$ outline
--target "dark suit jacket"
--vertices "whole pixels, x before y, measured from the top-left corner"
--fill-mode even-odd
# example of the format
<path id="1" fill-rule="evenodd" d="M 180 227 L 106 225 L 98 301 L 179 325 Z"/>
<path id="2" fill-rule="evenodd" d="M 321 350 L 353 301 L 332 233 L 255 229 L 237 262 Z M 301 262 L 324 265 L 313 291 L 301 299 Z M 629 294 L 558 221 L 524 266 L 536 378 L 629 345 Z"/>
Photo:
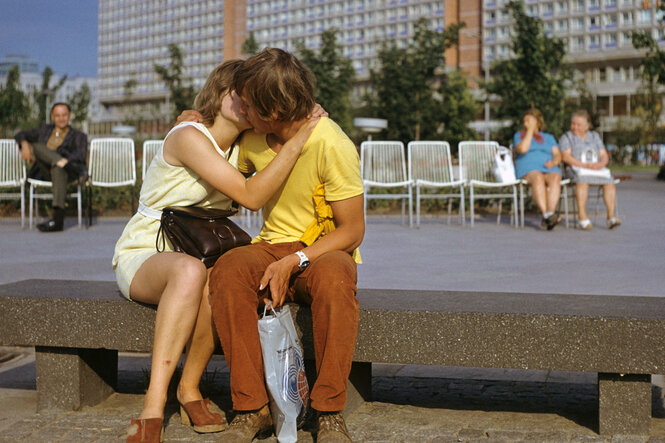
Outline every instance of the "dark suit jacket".
<path id="1" fill-rule="evenodd" d="M 57 153 L 68 160 L 68 165 L 66 168 L 78 175 L 81 180 L 87 178 L 87 168 L 86 164 L 88 148 L 87 135 L 71 127 L 63 142 L 57 149 Z M 45 124 L 37 128 L 19 132 L 15 135 L 15 139 L 19 146 L 24 139 L 30 143 L 46 143 L 56 125 L 50 124 Z M 38 179 L 47 179 L 42 176 L 41 170 L 35 162 L 29 170 L 28 177 Z"/>

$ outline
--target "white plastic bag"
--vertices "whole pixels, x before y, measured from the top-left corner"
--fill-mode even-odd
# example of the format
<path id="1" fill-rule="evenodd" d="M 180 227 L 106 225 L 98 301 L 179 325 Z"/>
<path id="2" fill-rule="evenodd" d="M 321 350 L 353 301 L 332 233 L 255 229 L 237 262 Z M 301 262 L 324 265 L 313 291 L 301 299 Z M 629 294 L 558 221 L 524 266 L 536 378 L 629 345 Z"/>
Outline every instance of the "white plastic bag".
<path id="1" fill-rule="evenodd" d="M 268 302 L 258 323 L 265 375 L 270 399 L 270 407 L 277 438 L 280 443 L 287 442 L 292 443 L 297 441 L 297 428 L 306 413 L 306 407 L 309 397 L 309 390 L 305 373 L 302 349 L 299 342 L 289 307 L 283 306 L 275 311 Z"/>
<path id="2" fill-rule="evenodd" d="M 511 151 L 504 147 L 499 147 L 495 155 L 495 161 L 493 167 L 493 173 L 497 182 L 502 183 L 507 183 L 516 181 L 515 171 L 512 159 Z"/>
<path id="3" fill-rule="evenodd" d="M 571 169 L 573 170 L 575 178 L 588 177 L 598 178 L 611 179 L 611 171 L 607 168 L 602 168 L 598 170 L 587 168 L 572 166 Z"/>

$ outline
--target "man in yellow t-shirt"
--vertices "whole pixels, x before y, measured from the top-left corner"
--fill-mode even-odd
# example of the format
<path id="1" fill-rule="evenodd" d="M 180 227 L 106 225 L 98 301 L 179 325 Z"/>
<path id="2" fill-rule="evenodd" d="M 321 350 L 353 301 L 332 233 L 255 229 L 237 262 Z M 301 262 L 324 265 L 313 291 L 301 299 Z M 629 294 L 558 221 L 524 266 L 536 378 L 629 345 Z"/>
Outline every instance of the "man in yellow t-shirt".
<path id="1" fill-rule="evenodd" d="M 360 244 L 364 235 L 363 190 L 357 151 L 353 143 L 331 119 L 321 118 L 306 144 L 288 179 L 263 208 L 264 225 L 252 245 L 234 249 L 222 256 L 212 270 L 209 284 L 214 322 L 230 369 L 231 391 L 234 409 L 239 412 L 223 436 L 247 442 L 272 426 L 268 403 L 257 322 L 259 306 L 270 300 L 276 308 L 288 300 L 310 305 L 312 310 L 317 380 L 311 391 L 311 406 L 319 413 L 317 441 L 351 441 L 340 412 L 345 408 L 347 383 L 356 341 L 359 311 L 356 295 L 356 263 L 351 254 Z M 235 88 L 242 97 L 247 118 L 254 127 L 254 132 L 246 133 L 240 141 L 239 170 L 248 174 L 263 169 L 306 121 L 315 104 L 313 74 L 294 56 L 280 49 L 268 48 L 246 60 L 236 75 Z M 334 229 L 323 229 L 325 235 L 313 238 L 309 235 L 321 220 L 321 200 L 314 197 L 322 192 L 334 222 Z"/>

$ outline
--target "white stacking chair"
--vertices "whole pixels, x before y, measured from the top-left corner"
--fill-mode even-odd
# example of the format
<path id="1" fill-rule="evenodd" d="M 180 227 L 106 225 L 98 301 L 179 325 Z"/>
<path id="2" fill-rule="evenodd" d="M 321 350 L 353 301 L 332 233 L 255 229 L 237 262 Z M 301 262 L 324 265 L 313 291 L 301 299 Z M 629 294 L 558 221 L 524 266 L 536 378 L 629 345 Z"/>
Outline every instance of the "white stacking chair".
<path id="1" fill-rule="evenodd" d="M 369 199 L 385 199 L 402 200 L 402 223 L 404 223 L 405 213 L 405 205 L 408 201 L 408 208 L 409 226 L 412 226 L 412 189 L 413 183 L 407 176 L 404 145 L 401 141 L 366 141 L 361 143 L 361 172 L 365 194 L 364 198 L 365 214 L 367 213 L 367 203 Z M 370 193 L 371 188 L 398 189 L 402 191 L 394 194 L 388 193 Z"/>
<path id="2" fill-rule="evenodd" d="M 29 185 L 29 228 L 32 229 L 33 225 L 33 220 L 39 217 L 37 200 L 41 199 L 46 200 L 51 200 L 53 197 L 52 193 L 42 192 L 38 192 L 38 188 L 52 188 L 52 182 L 50 181 L 41 180 L 30 178 L 26 178 Z M 82 197 L 81 184 L 78 180 L 76 182 L 69 183 L 70 186 L 73 183 L 77 186 L 75 192 L 67 193 L 66 197 L 71 198 L 77 198 L 78 225 L 80 229 L 82 226 Z M 33 219 L 33 208 L 35 215 Z"/>
<path id="3" fill-rule="evenodd" d="M 464 180 L 454 178 L 449 143 L 444 141 L 412 141 L 407 144 L 408 152 L 408 178 L 413 182 L 415 189 L 416 211 L 416 226 L 420 226 L 421 199 L 448 199 L 448 224 L 450 224 L 452 199 L 459 198 L 459 211 L 461 224 L 465 225 L 464 186 Z M 440 190 L 448 188 L 457 188 L 459 193 L 435 193 L 421 194 L 421 188 L 436 190 Z"/>
<path id="4" fill-rule="evenodd" d="M 502 199 L 509 198 L 513 199 L 511 221 L 515 227 L 519 227 L 517 190 L 520 180 L 516 180 L 509 182 L 497 182 L 492 171 L 496 154 L 500 147 L 498 143 L 493 141 L 464 141 L 459 143 L 458 148 L 460 171 L 460 178 L 464 180 L 469 188 L 470 198 L 470 225 L 474 227 L 474 201 L 481 199 L 499 199 L 497 219 L 497 224 L 500 223 Z M 478 194 L 474 191 L 478 188 L 483 189 L 489 189 L 495 192 Z"/>
<path id="5" fill-rule="evenodd" d="M 163 143 L 163 140 L 145 140 L 142 146 L 142 173 L 141 178 L 144 179 L 147 170 L 152 160 L 157 153 L 162 147 Z"/>
<path id="6" fill-rule="evenodd" d="M 593 199 L 593 192 L 592 188 L 596 187 L 593 220 L 594 226 L 597 222 L 598 216 L 603 196 L 603 184 L 589 184 L 589 191 L 587 199 L 587 205 L 589 205 L 589 200 Z M 570 185 L 569 189 L 566 193 L 566 197 L 572 199 L 573 205 L 572 213 L 573 217 L 573 225 L 576 229 L 578 221 L 578 212 L 577 201 L 575 197 L 575 181 L 567 179 Z M 618 195 L 615 199 L 615 217 L 620 218 L 619 211 Z M 621 180 L 615 177 L 614 182 L 615 186 L 619 184 Z"/>
<path id="7" fill-rule="evenodd" d="M 134 141 L 129 138 L 96 138 L 91 141 L 89 161 L 88 202 L 88 213 L 91 225 L 92 220 L 92 187 L 114 187 L 131 186 L 132 214 L 136 207 L 135 202 L 134 187 L 136 183 L 136 166 Z"/>
<path id="8" fill-rule="evenodd" d="M 34 225 L 34 221 L 39 217 L 39 207 L 38 200 L 52 200 L 53 196 L 52 192 L 39 192 L 38 188 L 45 188 L 52 189 L 52 182 L 47 180 L 41 180 L 33 178 L 27 178 L 27 182 L 29 186 L 29 229 L 32 229 Z M 65 198 L 75 198 L 77 201 L 78 227 L 82 228 L 82 221 L 83 217 L 82 212 L 82 184 L 80 180 L 76 180 L 75 182 L 69 182 L 68 187 L 74 184 L 76 188 L 74 192 L 67 193 Z"/>
<path id="9" fill-rule="evenodd" d="M 0 193 L 0 199 L 19 199 L 21 203 L 21 228 L 25 228 L 25 195 L 26 167 L 25 162 L 20 154 L 19 146 L 14 139 L 0 139 L 0 188 L 20 188 L 20 192 L 10 192 Z"/>

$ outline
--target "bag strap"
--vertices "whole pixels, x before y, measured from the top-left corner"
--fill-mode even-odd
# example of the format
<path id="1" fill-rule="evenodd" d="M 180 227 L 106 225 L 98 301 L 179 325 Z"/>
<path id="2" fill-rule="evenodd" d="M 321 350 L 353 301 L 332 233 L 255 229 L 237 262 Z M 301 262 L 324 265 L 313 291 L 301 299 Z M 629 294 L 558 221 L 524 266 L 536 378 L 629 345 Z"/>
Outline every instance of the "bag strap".
<path id="1" fill-rule="evenodd" d="M 163 217 L 160 223 L 160 226 L 157 233 L 155 246 L 158 253 L 164 251 L 165 249 L 165 244 L 166 242 L 165 237 L 164 224 L 164 220 Z M 161 244 L 161 250 L 160 247 L 160 242 Z M 161 238 L 161 243 L 160 241 Z"/>

